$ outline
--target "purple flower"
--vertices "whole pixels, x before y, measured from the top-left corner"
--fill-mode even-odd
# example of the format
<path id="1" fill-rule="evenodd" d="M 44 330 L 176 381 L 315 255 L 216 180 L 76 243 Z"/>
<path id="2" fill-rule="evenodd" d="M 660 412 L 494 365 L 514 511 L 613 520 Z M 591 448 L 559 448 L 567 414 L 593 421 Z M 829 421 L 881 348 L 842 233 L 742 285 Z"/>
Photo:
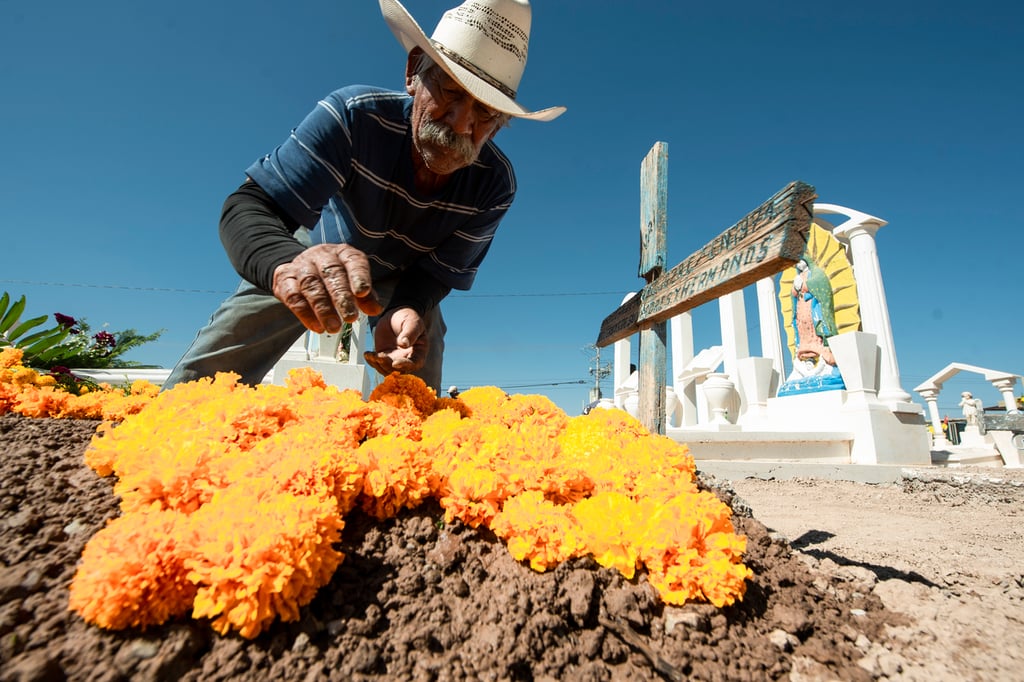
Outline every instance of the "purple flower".
<path id="1" fill-rule="evenodd" d="M 70 328 L 77 325 L 77 320 L 70 316 L 64 315 L 58 312 L 54 314 L 55 319 L 59 325 Z"/>
<path id="2" fill-rule="evenodd" d="M 50 374 L 55 376 L 60 375 L 71 375 L 71 372 L 69 368 L 64 366 L 54 366 L 49 369 Z"/>
<path id="3" fill-rule="evenodd" d="M 105 331 L 101 331 L 93 336 L 96 346 L 111 348 L 115 347 L 117 342 L 113 334 Z"/>

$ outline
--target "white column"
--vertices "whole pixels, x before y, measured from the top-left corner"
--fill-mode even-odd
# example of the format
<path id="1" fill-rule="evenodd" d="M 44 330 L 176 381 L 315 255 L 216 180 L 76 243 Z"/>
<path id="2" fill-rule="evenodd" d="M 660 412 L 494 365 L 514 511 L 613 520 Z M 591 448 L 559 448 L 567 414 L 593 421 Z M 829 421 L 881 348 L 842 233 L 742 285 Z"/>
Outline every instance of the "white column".
<path id="1" fill-rule="evenodd" d="M 861 220 L 851 220 L 837 227 L 834 232 L 837 238 L 843 238 L 850 244 L 861 315 L 863 331 L 875 334 L 878 340 L 881 366 L 878 397 L 886 404 L 911 402 L 911 395 L 902 389 L 890 320 L 874 235 L 879 228 L 887 224 L 884 220 L 861 214 Z"/>
<path id="2" fill-rule="evenodd" d="M 310 358 L 322 361 L 337 361 L 339 348 L 341 339 L 341 330 L 337 333 L 333 334 L 326 332 L 318 335 L 310 334 Z"/>
<path id="3" fill-rule="evenodd" d="M 1016 399 L 1014 395 L 1013 389 L 1016 383 L 1016 376 L 1012 376 L 993 380 L 992 383 L 1002 395 L 1006 408 L 1007 414 L 1019 413 L 1016 404 Z"/>
<path id="4" fill-rule="evenodd" d="M 623 392 L 625 390 L 624 386 L 631 375 L 630 368 L 631 360 L 631 344 L 630 337 L 618 341 L 613 344 L 613 384 L 612 397 L 617 407 L 623 408 L 625 396 Z M 636 292 L 630 292 L 622 299 L 620 306 L 636 296 Z"/>
<path id="5" fill-rule="evenodd" d="M 681 372 L 694 358 L 693 326 L 691 313 L 685 312 L 670 319 L 669 326 L 670 359 L 672 368 L 673 382 L 673 389 L 681 405 L 682 415 L 681 426 L 697 425 L 697 394 L 696 381 L 691 379 L 681 383 L 677 378 Z"/>
<path id="6" fill-rule="evenodd" d="M 940 392 L 940 388 L 929 388 L 927 389 L 917 389 L 917 391 L 926 402 L 933 430 L 933 448 L 937 449 L 948 446 L 949 443 L 945 436 L 941 421 L 937 404 L 938 396 Z"/>
<path id="7" fill-rule="evenodd" d="M 743 291 L 739 290 L 718 298 L 722 340 L 724 352 L 724 370 L 734 382 L 737 377 L 737 359 L 749 357 L 749 345 L 746 327 L 746 316 L 743 295 Z"/>
<path id="8" fill-rule="evenodd" d="M 764 277 L 756 283 L 761 341 L 761 355 L 772 360 L 773 366 L 780 378 L 785 377 L 785 354 L 779 324 L 778 300 L 776 294 L 775 282 L 773 277 Z"/>
<path id="9" fill-rule="evenodd" d="M 306 361 L 310 359 L 309 344 L 310 333 L 306 332 L 299 336 L 289 349 L 284 354 L 283 359 L 299 361 Z"/>
<path id="10" fill-rule="evenodd" d="M 624 399 L 623 388 L 630 376 L 630 370 L 631 342 L 629 337 L 616 341 L 613 345 L 613 386 L 612 397 L 617 407 L 623 408 Z"/>
<path id="11" fill-rule="evenodd" d="M 352 329 L 349 341 L 348 356 L 348 364 L 362 364 L 364 361 L 363 354 L 367 348 L 366 340 L 369 323 L 368 317 L 361 312 L 358 319 L 352 323 Z"/>

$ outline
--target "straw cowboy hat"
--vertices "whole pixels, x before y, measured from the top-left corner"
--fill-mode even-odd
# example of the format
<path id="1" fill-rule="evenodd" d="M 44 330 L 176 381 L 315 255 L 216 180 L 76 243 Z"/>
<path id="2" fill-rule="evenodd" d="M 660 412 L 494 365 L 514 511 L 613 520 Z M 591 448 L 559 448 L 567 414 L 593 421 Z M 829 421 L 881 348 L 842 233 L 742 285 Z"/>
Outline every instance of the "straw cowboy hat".
<path id="1" fill-rule="evenodd" d="M 445 12 L 430 39 L 398 0 L 379 0 L 383 16 L 389 27 L 407 52 L 414 47 L 421 48 L 474 98 L 493 109 L 521 118 L 548 122 L 565 112 L 565 107 L 557 106 L 530 112 L 514 100 L 526 63 L 532 9 L 526 0 L 467 0 L 461 5 Z"/>

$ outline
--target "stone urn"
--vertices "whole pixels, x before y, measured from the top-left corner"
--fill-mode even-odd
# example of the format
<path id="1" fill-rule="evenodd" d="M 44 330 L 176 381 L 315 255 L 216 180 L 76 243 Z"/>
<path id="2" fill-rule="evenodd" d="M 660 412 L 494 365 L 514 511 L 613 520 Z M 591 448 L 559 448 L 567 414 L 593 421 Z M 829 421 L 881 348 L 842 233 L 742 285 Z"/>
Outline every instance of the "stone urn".
<path id="1" fill-rule="evenodd" d="M 709 373 L 702 385 L 703 392 L 708 405 L 709 420 L 712 425 L 726 425 L 731 423 L 728 417 L 728 410 L 733 401 L 733 396 L 736 390 L 734 382 L 724 373 Z"/>

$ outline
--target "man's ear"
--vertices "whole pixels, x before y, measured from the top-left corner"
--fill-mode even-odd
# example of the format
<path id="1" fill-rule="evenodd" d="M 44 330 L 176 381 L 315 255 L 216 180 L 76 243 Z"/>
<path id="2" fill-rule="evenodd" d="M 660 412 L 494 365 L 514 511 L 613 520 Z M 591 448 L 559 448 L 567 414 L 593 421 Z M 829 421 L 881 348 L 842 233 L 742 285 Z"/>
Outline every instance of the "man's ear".
<path id="1" fill-rule="evenodd" d="M 405 90 L 410 95 L 414 95 L 415 91 L 415 83 L 416 67 L 423 52 L 422 48 L 416 46 L 411 49 L 408 55 L 405 74 Z"/>

